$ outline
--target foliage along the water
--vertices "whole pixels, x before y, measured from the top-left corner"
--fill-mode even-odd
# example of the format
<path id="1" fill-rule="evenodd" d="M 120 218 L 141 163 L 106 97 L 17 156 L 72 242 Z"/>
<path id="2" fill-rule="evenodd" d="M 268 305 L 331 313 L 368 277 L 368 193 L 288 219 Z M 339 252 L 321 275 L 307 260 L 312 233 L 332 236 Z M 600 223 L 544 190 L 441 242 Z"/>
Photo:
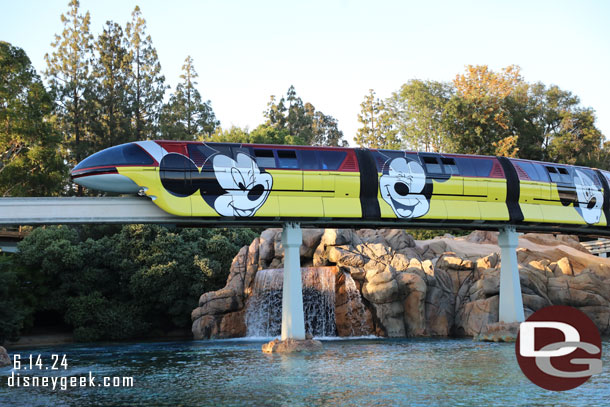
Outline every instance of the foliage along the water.
<path id="1" fill-rule="evenodd" d="M 242 246 L 250 243 L 257 235 L 249 229 L 205 229 L 171 228 L 155 225 L 128 225 L 122 226 L 84 226 L 78 227 L 56 226 L 35 229 L 19 245 L 19 253 L 0 258 L 0 314 L 0 341 L 17 336 L 24 326 L 31 328 L 37 313 L 45 312 L 68 324 L 74 331 L 75 339 L 80 341 L 117 340 L 158 335 L 173 329 L 189 330 L 190 324 L 190 311 L 196 307 L 201 293 L 221 288 L 225 283 L 233 257 Z"/>

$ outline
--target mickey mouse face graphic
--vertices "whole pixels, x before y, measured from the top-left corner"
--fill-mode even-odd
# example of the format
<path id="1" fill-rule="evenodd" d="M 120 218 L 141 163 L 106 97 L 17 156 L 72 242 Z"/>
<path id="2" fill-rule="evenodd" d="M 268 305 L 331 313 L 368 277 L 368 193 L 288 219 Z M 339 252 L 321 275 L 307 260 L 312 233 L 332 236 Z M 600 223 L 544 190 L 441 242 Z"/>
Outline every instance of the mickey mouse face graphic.
<path id="1" fill-rule="evenodd" d="M 578 200 L 577 210 L 583 218 L 588 224 L 594 224 L 599 222 L 601 215 L 603 203 L 603 193 L 590 177 L 583 172 L 577 169 L 575 169 L 574 183 Z"/>
<path id="2" fill-rule="evenodd" d="M 265 203 L 272 187 L 273 181 L 272 176 L 268 173 L 260 170 L 256 162 L 246 154 L 237 153 L 236 161 L 225 155 L 218 154 L 213 157 L 213 169 L 219 184 L 225 192 L 214 200 L 213 207 L 221 216 L 229 216 L 248 217 L 253 216 L 260 207 Z"/>
<path id="3" fill-rule="evenodd" d="M 397 217 L 402 218 L 415 218 L 425 215 L 429 209 L 429 202 L 422 193 L 426 183 L 426 178 L 425 173 L 421 165 L 414 161 L 407 161 L 404 157 L 399 157 L 391 160 L 386 166 L 387 169 L 380 178 L 380 191 L 383 198 L 392 208 Z"/>
<path id="4" fill-rule="evenodd" d="M 271 174 L 261 170 L 253 159 L 244 153 L 238 153 L 235 160 L 210 148 L 208 157 L 201 171 L 191 159 L 181 154 L 173 153 L 165 154 L 160 163 L 160 176 L 163 187 L 172 195 L 182 198 L 190 196 L 199 190 L 202 198 L 221 216 L 249 217 L 254 215 L 267 199 L 274 183 Z"/>

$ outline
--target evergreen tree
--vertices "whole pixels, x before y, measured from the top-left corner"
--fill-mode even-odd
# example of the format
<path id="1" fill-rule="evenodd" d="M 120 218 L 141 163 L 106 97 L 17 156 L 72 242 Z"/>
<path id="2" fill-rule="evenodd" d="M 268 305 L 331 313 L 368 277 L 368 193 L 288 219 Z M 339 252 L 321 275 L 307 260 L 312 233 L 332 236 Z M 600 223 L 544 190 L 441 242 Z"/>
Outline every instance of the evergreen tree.
<path id="1" fill-rule="evenodd" d="M 87 145 L 90 133 L 87 121 L 89 102 L 92 92 L 92 83 L 90 73 L 90 63 L 93 51 L 92 42 L 93 38 L 89 31 L 90 19 L 89 11 L 85 15 L 79 14 L 79 0 L 70 0 L 68 14 L 61 14 L 61 20 L 65 26 L 60 36 L 56 35 L 52 45 L 54 51 L 50 54 L 46 54 L 47 69 L 45 73 L 57 103 L 56 113 L 59 125 L 65 139 L 66 159 L 71 166 L 79 162 L 91 152 Z M 79 191 L 83 190 L 79 186 Z"/>
<path id="2" fill-rule="evenodd" d="M 137 5 L 132 13 L 132 21 L 126 24 L 126 33 L 128 40 L 128 49 L 130 53 L 132 68 L 130 76 L 131 80 L 131 91 L 130 98 L 132 107 L 134 140 L 151 139 L 156 136 L 160 111 L 163 105 L 163 98 L 166 91 L 165 78 L 161 73 L 161 67 L 156 50 L 153 46 L 151 36 L 146 34 L 146 23 L 138 6 Z"/>
<path id="3" fill-rule="evenodd" d="M 181 140 L 192 140 L 200 136 L 205 138 L 211 136 L 220 123 L 216 118 L 211 106 L 210 100 L 203 102 L 200 93 L 196 88 L 198 75 L 193 65 L 193 59 L 188 55 L 182 68 L 183 73 L 180 77 L 183 81 L 177 85 L 176 91 L 171 97 L 169 102 L 163 108 L 161 115 L 161 127 L 162 137 L 166 139 Z"/>
<path id="4" fill-rule="evenodd" d="M 131 129 L 130 83 L 131 67 L 131 58 L 126 46 L 126 40 L 120 25 L 109 20 L 95 45 L 98 56 L 94 64 L 93 77 L 95 81 L 95 108 L 92 112 L 96 115 L 91 120 L 94 137 L 92 144 L 95 151 L 134 140 Z"/>
<path id="5" fill-rule="evenodd" d="M 270 101 L 264 114 L 267 120 L 264 126 L 272 128 L 276 130 L 275 135 L 286 134 L 286 138 L 282 143 L 289 144 L 293 144 L 327 146 L 346 146 L 347 142 L 343 138 L 343 134 L 338 128 L 338 121 L 332 117 L 316 110 L 314 106 L 308 102 L 304 103 L 302 99 L 297 96 L 294 86 L 290 86 L 287 92 L 286 97 L 282 96 L 277 103 L 275 96 L 271 96 Z"/>
<path id="6" fill-rule="evenodd" d="M 53 126 L 50 116 L 53 108 L 53 100 L 47 92 L 24 51 L 5 42 L 0 42 L 0 196 L 46 196 L 59 194 L 62 188 L 65 174 L 65 167 L 59 152 L 60 135 Z"/>
<path id="7" fill-rule="evenodd" d="M 393 125 L 394 121 L 384 102 L 375 96 L 374 90 L 370 89 L 364 100 L 361 104 L 362 112 L 358 115 L 358 119 L 362 126 L 358 130 L 355 140 L 360 146 L 370 148 L 399 149 L 402 143 L 398 136 L 398 132 Z"/>

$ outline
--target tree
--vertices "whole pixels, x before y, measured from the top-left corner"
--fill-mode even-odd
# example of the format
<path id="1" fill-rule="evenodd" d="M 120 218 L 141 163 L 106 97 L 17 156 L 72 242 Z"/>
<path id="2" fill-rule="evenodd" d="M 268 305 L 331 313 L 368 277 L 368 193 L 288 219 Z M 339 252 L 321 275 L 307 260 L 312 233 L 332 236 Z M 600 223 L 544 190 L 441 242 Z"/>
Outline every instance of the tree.
<path id="1" fill-rule="evenodd" d="M 22 300 L 31 295 L 34 300 L 30 307 L 35 311 L 46 311 L 73 326 L 75 339 L 79 341 L 113 340 L 155 335 L 177 328 L 185 329 L 191 326 L 190 313 L 196 306 L 201 293 L 221 288 L 225 284 L 233 258 L 241 247 L 250 243 L 256 236 L 250 229 L 174 229 L 156 225 L 127 225 L 120 227 L 104 226 L 59 227 L 36 228 L 20 243 L 10 271 L 17 276 L 5 274 L 0 256 L 0 282 L 11 288 L 19 281 L 28 281 L 27 287 L 19 290 L 14 297 L 20 301 L 0 301 L 5 307 L 0 313 L 15 316 L 0 325 L 0 336 L 3 331 L 12 336 L 24 322 L 25 314 L 19 314 Z"/>
<path id="2" fill-rule="evenodd" d="M 57 103 L 56 113 L 60 128 L 65 137 L 66 157 L 70 165 L 74 165 L 82 160 L 90 151 L 87 145 L 89 134 L 87 119 L 87 109 L 91 108 L 88 102 L 92 92 L 92 84 L 89 70 L 92 57 L 92 36 L 89 31 L 90 19 L 89 11 L 85 15 L 79 14 L 79 0 L 70 0 L 68 15 L 61 14 L 61 18 L 64 28 L 61 35 L 56 35 L 52 46 L 54 50 L 50 55 L 46 54 L 47 69 L 45 73 Z M 83 190 L 79 186 L 79 191 Z"/>
<path id="3" fill-rule="evenodd" d="M 362 126 L 357 132 L 355 140 L 360 146 L 370 148 L 400 149 L 402 143 L 398 136 L 398 132 L 394 127 L 395 120 L 383 101 L 375 97 L 374 89 L 370 89 L 364 100 L 361 104 L 361 111 L 358 115 L 358 119 Z"/>
<path id="4" fill-rule="evenodd" d="M 417 151 L 432 151 L 436 152 L 451 151 L 452 147 L 451 138 L 446 126 L 444 113 L 448 102 L 452 96 L 453 90 L 450 84 L 433 81 L 424 81 L 415 79 L 403 84 L 399 90 L 393 93 L 386 103 L 387 108 L 392 112 L 391 116 L 394 120 L 393 127 L 397 129 L 400 136 L 408 148 Z"/>
<path id="5" fill-rule="evenodd" d="M 59 194 L 63 186 L 66 169 L 59 153 L 60 136 L 54 127 L 50 117 L 53 107 L 53 100 L 46 90 L 25 52 L 21 49 L 0 41 L 0 196 L 46 196 Z"/>
<path id="6" fill-rule="evenodd" d="M 456 92 L 447 105 L 448 120 L 457 152 L 480 154 L 496 154 L 493 143 L 497 143 L 506 137 L 515 136 L 510 125 L 510 114 L 506 107 L 506 100 L 523 82 L 520 73 L 520 68 L 514 65 L 503 69 L 498 73 L 491 70 L 485 65 L 477 66 L 468 65 L 465 74 L 458 74 L 453 82 Z"/>
<path id="7" fill-rule="evenodd" d="M 163 99 L 166 89 L 165 78 L 161 73 L 161 67 L 156 50 L 153 46 L 151 36 L 146 34 L 146 23 L 138 6 L 137 5 L 132 13 L 132 21 L 126 24 L 126 33 L 128 40 L 128 48 L 132 65 L 130 74 L 131 92 L 130 97 L 134 126 L 134 140 L 149 139 L 155 137 L 160 113 L 163 106 Z"/>
<path id="8" fill-rule="evenodd" d="M 177 85 L 176 91 L 171 97 L 169 102 L 163 108 L 161 115 L 161 130 L 163 138 L 178 140 L 191 140 L 196 139 L 198 135 L 209 136 L 214 133 L 215 128 L 221 124 L 216 118 L 211 106 L 210 100 L 203 102 L 200 93 L 196 88 L 198 75 L 193 65 L 193 59 L 188 55 L 182 68 L 183 73 L 180 77 L 183 81 Z"/>
<path id="9" fill-rule="evenodd" d="M 294 86 L 290 86 L 285 97 L 283 95 L 276 103 L 276 97 L 272 95 L 264 113 L 267 120 L 263 126 L 267 126 L 276 130 L 274 137 L 280 137 L 285 132 L 284 144 L 328 146 L 346 146 L 347 142 L 343 138 L 343 134 L 338 128 L 338 123 L 336 119 L 319 111 L 309 102 L 304 102 L 296 93 Z M 271 130 L 265 130 L 268 134 Z"/>
<path id="10" fill-rule="evenodd" d="M 121 26 L 109 20 L 95 45 L 98 56 L 94 63 L 94 68 L 92 77 L 95 82 L 95 96 L 94 100 L 95 106 L 92 110 L 94 116 L 90 120 L 93 134 L 92 147 L 96 152 L 108 147 L 134 140 L 131 129 L 130 85 L 131 65 L 131 58 L 126 46 L 126 41 Z"/>

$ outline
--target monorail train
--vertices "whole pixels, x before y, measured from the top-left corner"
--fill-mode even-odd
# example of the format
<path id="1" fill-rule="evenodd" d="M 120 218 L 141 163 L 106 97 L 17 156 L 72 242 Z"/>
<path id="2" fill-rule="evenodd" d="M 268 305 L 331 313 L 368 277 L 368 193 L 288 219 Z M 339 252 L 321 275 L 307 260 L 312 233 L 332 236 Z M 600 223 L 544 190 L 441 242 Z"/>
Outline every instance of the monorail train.
<path id="1" fill-rule="evenodd" d="M 448 226 L 473 225 L 476 229 L 512 223 L 520 229 L 543 230 L 565 229 L 580 233 L 609 234 L 610 205 L 610 172 L 583 167 L 500 157 L 351 148 L 165 141 L 142 141 L 115 146 L 91 155 L 76 166 L 71 173 L 74 182 L 88 188 L 109 192 L 146 195 L 157 205 L 169 214 L 213 220 L 242 221 L 266 220 L 270 223 L 288 220 L 298 220 L 320 225 L 341 224 L 354 226 L 371 225 Z"/>

